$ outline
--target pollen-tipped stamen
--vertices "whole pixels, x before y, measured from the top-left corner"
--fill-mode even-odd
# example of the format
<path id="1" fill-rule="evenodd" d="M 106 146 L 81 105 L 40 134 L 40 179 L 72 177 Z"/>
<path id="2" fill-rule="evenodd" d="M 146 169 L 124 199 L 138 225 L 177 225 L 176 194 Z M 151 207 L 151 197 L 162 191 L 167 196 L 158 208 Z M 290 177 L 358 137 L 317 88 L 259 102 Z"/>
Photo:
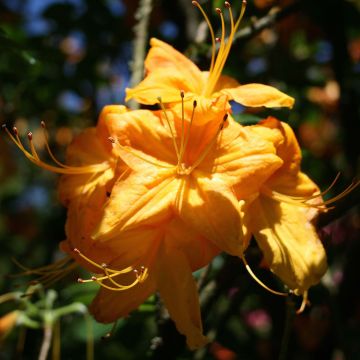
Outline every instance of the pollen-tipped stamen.
<path id="1" fill-rule="evenodd" d="M 246 6 L 246 0 L 243 0 L 239 16 L 235 24 L 230 3 L 225 1 L 225 7 L 228 9 L 230 18 L 230 27 L 231 25 L 230 34 L 226 40 L 225 33 L 225 24 L 222 11 L 217 8 L 216 11 L 220 16 L 222 29 L 221 34 L 220 47 L 213 66 L 210 71 L 208 81 L 204 91 L 204 95 L 208 96 L 213 93 L 226 61 L 230 51 L 235 34 L 239 26 L 245 12 Z"/>
<path id="2" fill-rule="evenodd" d="M 198 2 L 199 1 L 192 1 L 192 4 L 198 8 L 201 12 L 208 26 L 210 32 L 212 44 L 212 48 L 211 61 L 210 68 L 209 72 L 211 73 L 213 70 L 215 61 L 216 51 L 216 40 L 214 31 L 210 21 L 208 17 L 205 12 L 201 6 Z"/>
<path id="3" fill-rule="evenodd" d="M 92 260 L 82 253 L 79 249 L 76 248 L 72 250 L 83 259 L 95 267 L 102 270 L 104 275 L 97 276 L 93 276 L 89 279 L 85 279 L 79 278 L 77 282 L 82 283 L 96 282 L 101 286 L 109 290 L 116 291 L 122 291 L 127 290 L 142 282 L 147 278 L 148 274 L 148 269 L 142 266 L 140 272 L 135 269 L 131 266 L 120 270 L 112 269 L 105 264 L 104 263 L 100 264 Z M 125 285 L 121 284 L 114 279 L 115 277 L 126 274 L 131 273 L 132 271 L 135 275 L 135 280 L 129 284 Z M 115 286 L 110 286 L 102 282 L 106 280 Z"/>
<path id="4" fill-rule="evenodd" d="M 31 132 L 28 133 L 28 139 L 30 143 L 30 152 L 25 148 L 19 136 L 17 128 L 13 126 L 13 131 L 14 135 L 9 131 L 6 125 L 2 125 L 3 129 L 5 130 L 9 137 L 15 144 L 23 153 L 29 160 L 38 166 L 49 171 L 61 174 L 82 174 L 105 171 L 110 165 L 106 162 L 99 164 L 95 164 L 91 165 L 74 167 L 70 166 L 66 166 L 62 165 L 59 161 L 56 161 L 57 166 L 50 165 L 41 160 L 39 156 L 33 143 L 33 137 Z"/>
<path id="5" fill-rule="evenodd" d="M 32 281 L 33 284 L 41 283 L 44 287 L 48 287 L 67 275 L 74 270 L 78 266 L 70 257 L 66 257 L 52 264 L 37 268 L 33 269 L 27 267 L 23 265 L 14 258 L 11 259 L 17 266 L 23 270 L 23 272 L 18 274 L 10 275 L 14 277 L 35 275 L 39 276 L 37 279 Z"/>
<path id="6" fill-rule="evenodd" d="M 270 288 L 261 281 L 255 274 L 252 270 L 245 257 L 244 253 L 242 253 L 241 258 L 247 271 L 252 278 L 261 286 L 266 290 L 273 294 L 280 296 L 288 296 L 289 294 L 284 292 L 280 292 L 272 289 Z"/>
<path id="7" fill-rule="evenodd" d="M 199 157 L 192 165 L 192 166 L 187 169 L 186 173 L 189 174 L 204 160 L 211 150 L 212 148 L 215 144 L 218 138 L 218 136 L 222 130 L 227 120 L 229 114 L 225 114 L 220 124 L 216 133 L 212 139 L 205 148 Z"/>
<path id="8" fill-rule="evenodd" d="M 180 155 L 180 159 L 178 165 L 178 166 L 182 164 L 184 155 L 190 138 L 190 135 L 194 117 L 195 113 L 195 110 L 197 106 L 197 102 L 195 99 L 193 102 L 193 106 L 190 120 L 186 134 L 186 137 L 184 141 L 184 144 L 181 150 Z M 185 119 L 181 120 L 184 121 L 184 120 Z"/>
<path id="9" fill-rule="evenodd" d="M 169 128 L 169 129 L 172 139 L 176 153 L 178 161 L 179 161 L 180 157 L 180 153 L 179 150 L 174 133 L 174 131 L 172 127 L 169 119 L 164 105 L 161 97 L 156 98 L 159 102 L 160 107 L 167 123 Z"/>
<path id="10" fill-rule="evenodd" d="M 152 161 L 142 156 L 137 152 L 126 146 L 123 146 L 118 140 L 118 139 L 111 136 L 108 139 L 111 143 L 117 146 L 122 150 L 136 157 L 141 160 L 150 164 L 157 167 L 165 168 L 169 169 L 173 167 L 174 166 L 169 166 L 158 162 Z"/>

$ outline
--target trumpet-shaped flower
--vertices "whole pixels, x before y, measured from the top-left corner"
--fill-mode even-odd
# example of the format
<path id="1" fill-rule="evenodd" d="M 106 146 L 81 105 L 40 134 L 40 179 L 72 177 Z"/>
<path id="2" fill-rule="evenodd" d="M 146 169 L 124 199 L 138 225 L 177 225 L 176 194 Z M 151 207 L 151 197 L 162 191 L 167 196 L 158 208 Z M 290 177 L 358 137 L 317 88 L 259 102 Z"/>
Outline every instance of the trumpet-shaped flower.
<path id="1" fill-rule="evenodd" d="M 221 75 L 232 44 L 233 39 L 245 11 L 245 0 L 243 4 L 238 20 L 234 20 L 230 4 L 225 1 L 225 5 L 229 12 L 231 29 L 228 38 L 226 38 L 224 17 L 222 12 L 219 8 L 215 9 L 221 18 L 221 36 L 217 39 L 220 47 L 216 53 L 216 41 L 213 29 L 208 18 L 197 0 L 192 3 L 200 9 L 208 24 L 212 38 L 212 56 L 209 72 L 202 71 L 189 59 L 166 43 L 154 38 L 150 42 L 151 48 L 146 58 L 145 62 L 146 78 L 134 88 L 127 90 L 127 100 L 132 98 L 143 104 L 156 104 L 160 95 L 165 106 L 169 106 L 179 114 L 180 108 L 178 92 L 182 89 L 185 93 L 185 112 L 191 115 L 193 99 L 198 101 L 198 112 L 206 114 L 206 116 L 200 116 L 195 120 L 199 123 L 212 120 L 217 117 L 219 112 L 230 110 L 229 100 L 233 100 L 245 106 L 254 107 L 293 107 L 294 99 L 271 86 L 253 83 L 241 85 L 233 78 Z M 211 111 L 215 116 L 209 116 Z"/>
<path id="2" fill-rule="evenodd" d="M 325 208 L 317 185 L 300 171 L 301 151 L 294 134 L 290 127 L 274 118 L 269 118 L 252 128 L 260 134 L 269 139 L 268 129 L 279 129 L 283 136 L 283 140 L 276 143 L 277 155 L 283 160 L 283 164 L 261 187 L 259 195 L 249 201 L 245 206 L 245 214 L 244 218 L 245 226 L 255 237 L 263 253 L 266 262 L 274 273 L 291 289 L 300 294 L 306 294 L 309 287 L 319 282 L 327 267 L 326 262 L 326 255 L 322 244 L 311 221 L 318 211 Z"/>
<path id="3" fill-rule="evenodd" d="M 220 249 L 234 255 L 241 255 L 241 222 L 238 203 L 238 199 L 247 197 L 255 193 L 266 180 L 283 163 L 276 154 L 272 142 L 265 140 L 249 128 L 243 128 L 226 115 L 221 119 L 206 126 L 195 126 L 191 120 L 179 119 L 164 111 L 163 118 L 159 114 L 144 110 L 140 110 L 119 115 L 115 114 L 111 115 L 111 138 L 119 155 L 132 171 L 127 177 L 115 183 L 105 209 L 100 225 L 93 237 L 99 241 L 105 241 L 114 237 L 123 231 L 145 225 L 154 225 L 164 223 L 175 214 L 191 228 L 213 242 Z"/>
<path id="4" fill-rule="evenodd" d="M 193 125 L 196 107 L 195 103 L 192 118 L 188 121 L 174 117 L 170 113 L 141 110 L 118 114 L 109 114 L 106 119 L 115 151 L 131 170 L 123 177 L 118 179 L 111 190 L 111 194 L 105 205 L 99 225 L 92 235 L 94 246 L 85 253 L 76 251 L 81 258 L 105 273 L 89 281 L 98 281 L 103 287 L 91 307 L 98 321 L 111 322 L 135 308 L 157 289 L 160 293 L 179 331 L 186 335 L 189 348 L 203 346 L 206 341 L 202 334 L 197 291 L 191 272 L 208 263 L 220 250 L 239 256 L 243 250 L 240 212 L 238 199 L 247 197 L 258 191 L 261 185 L 283 162 L 276 156 L 273 142 L 265 140 L 250 128 L 243 128 L 226 115 L 218 121 L 204 126 Z M 93 262 L 99 248 L 106 258 L 106 265 Z M 121 284 L 114 279 L 121 275 L 123 279 Z M 134 276 L 134 268 L 138 275 Z"/>

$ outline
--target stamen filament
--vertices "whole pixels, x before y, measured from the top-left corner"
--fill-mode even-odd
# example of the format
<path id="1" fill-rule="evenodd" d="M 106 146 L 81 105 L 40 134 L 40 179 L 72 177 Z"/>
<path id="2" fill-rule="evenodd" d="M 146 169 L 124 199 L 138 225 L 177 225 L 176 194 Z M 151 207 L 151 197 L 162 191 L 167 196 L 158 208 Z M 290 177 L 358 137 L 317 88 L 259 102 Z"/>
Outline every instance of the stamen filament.
<path id="1" fill-rule="evenodd" d="M 45 145 L 49 155 L 54 162 L 61 167 L 68 168 L 69 168 L 69 166 L 60 162 L 60 161 L 56 159 L 56 158 L 52 152 L 48 142 L 49 139 L 48 134 L 46 129 L 46 125 L 44 121 L 41 121 L 41 125 L 45 141 Z"/>
<path id="2" fill-rule="evenodd" d="M 162 101 L 161 97 L 158 97 L 159 104 L 164 115 L 169 128 L 174 146 L 176 153 L 178 161 L 179 161 L 180 157 L 179 149 L 178 148 L 176 141 L 175 135 L 169 120 L 166 110 Z"/>
<path id="3" fill-rule="evenodd" d="M 143 161 L 148 163 L 154 166 L 169 169 L 173 168 L 173 166 L 166 165 L 155 162 L 152 161 L 140 155 L 136 152 L 131 150 L 126 146 L 121 145 L 118 140 L 112 137 L 110 137 L 108 138 L 110 142 L 117 145 L 122 150 L 126 152 L 127 152 Z"/>
<path id="4" fill-rule="evenodd" d="M 102 172 L 109 168 L 109 162 L 104 162 L 100 164 L 94 164 L 85 166 L 71 167 L 57 167 L 46 163 L 42 161 L 39 157 L 33 144 L 31 140 L 32 135 L 31 133 L 27 134 L 30 141 L 31 153 L 24 147 L 18 134 L 17 128 L 15 126 L 13 129 L 15 136 L 15 138 L 11 133 L 5 125 L 3 128 L 6 132 L 10 138 L 15 144 L 31 162 L 44 169 L 55 173 L 64 174 L 83 174 L 97 172 Z"/>
<path id="5" fill-rule="evenodd" d="M 197 106 L 197 102 L 198 101 L 194 100 L 193 105 L 192 112 L 186 135 L 186 136 L 182 150 L 180 154 L 180 159 L 178 165 L 178 167 L 182 163 L 185 152 L 186 149 L 189 141 L 191 130 L 195 112 L 195 110 Z"/>
<path id="6" fill-rule="evenodd" d="M 178 166 L 181 164 L 184 151 L 184 125 L 185 121 L 184 116 L 184 91 L 180 91 L 181 101 L 181 111 L 182 115 L 181 120 L 181 137 L 180 152 L 178 160 Z"/>
<path id="7" fill-rule="evenodd" d="M 199 1 L 192 1 L 192 4 L 198 8 L 201 12 L 207 24 L 211 35 L 212 47 L 212 51 L 210 68 L 209 72 L 211 73 L 213 70 L 214 65 L 215 61 L 216 49 L 216 43 L 214 31 L 210 21 L 208 17 L 205 12 L 201 6 L 198 2 Z"/>
<path id="8" fill-rule="evenodd" d="M 305 310 L 306 306 L 308 303 L 308 291 L 305 291 L 303 295 L 303 297 L 302 302 L 300 307 L 296 312 L 296 314 L 300 314 Z"/>
<path id="9" fill-rule="evenodd" d="M 216 133 L 211 142 L 207 145 L 202 153 L 197 160 L 193 163 L 191 167 L 187 169 L 186 173 L 189 174 L 203 161 L 210 151 L 217 140 L 217 138 L 219 134 L 223 128 L 226 121 L 228 117 L 228 114 L 225 114 L 219 127 Z"/>
<path id="10" fill-rule="evenodd" d="M 234 23 L 233 16 L 230 4 L 231 3 L 225 2 L 225 6 L 228 8 L 230 17 L 231 26 L 231 30 L 229 36 L 226 41 L 225 36 L 225 28 L 223 15 L 220 9 L 216 9 L 221 18 L 222 30 L 220 48 L 218 53 L 216 57 L 215 63 L 213 68 L 210 72 L 207 85 L 205 91 L 205 96 L 208 96 L 212 94 L 215 88 L 229 54 L 235 34 L 240 24 L 246 9 L 246 0 L 243 0 L 239 16 L 235 24 Z"/>
<path id="11" fill-rule="evenodd" d="M 83 254 L 79 249 L 75 248 L 72 250 L 83 259 L 92 265 L 99 269 L 104 270 L 104 269 L 103 265 L 101 265 L 95 262 Z M 110 268 L 106 268 L 108 269 L 108 271 L 118 274 L 124 274 L 133 271 L 133 267 L 128 267 L 122 270 L 114 270 Z"/>
<path id="12" fill-rule="evenodd" d="M 247 262 L 245 258 L 244 252 L 243 254 L 242 252 L 241 258 L 244 264 L 246 269 L 252 278 L 261 286 L 268 291 L 276 295 L 281 296 L 288 296 L 288 293 L 287 293 L 276 291 L 270 288 L 261 281 L 254 273 Z"/>

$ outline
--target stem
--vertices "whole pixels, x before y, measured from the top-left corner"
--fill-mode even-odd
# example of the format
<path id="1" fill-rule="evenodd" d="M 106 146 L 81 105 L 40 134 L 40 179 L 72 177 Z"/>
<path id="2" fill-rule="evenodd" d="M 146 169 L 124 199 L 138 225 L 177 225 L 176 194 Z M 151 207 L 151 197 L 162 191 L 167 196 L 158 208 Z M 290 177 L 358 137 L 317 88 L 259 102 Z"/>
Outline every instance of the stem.
<path id="1" fill-rule="evenodd" d="M 288 350 L 291 332 L 292 328 L 293 320 L 295 315 L 295 311 L 293 299 L 290 296 L 286 298 L 286 313 L 285 326 L 280 349 L 279 360 L 284 360 L 288 359 Z"/>
<path id="2" fill-rule="evenodd" d="M 132 75 L 130 81 L 130 87 L 134 87 L 136 85 L 142 80 L 144 73 L 144 63 L 146 46 L 148 39 L 148 27 L 150 16 L 152 9 L 152 0 L 140 0 L 139 6 L 135 14 L 135 17 L 138 21 L 133 30 L 134 30 L 133 57 L 131 64 Z M 134 101 L 129 101 L 129 107 L 134 110 L 139 108 L 139 104 Z"/>
<path id="3" fill-rule="evenodd" d="M 45 325 L 44 330 L 43 342 L 42 343 L 38 360 L 46 360 L 48 355 L 52 338 L 53 330 L 52 326 L 50 325 Z"/>
<path id="4" fill-rule="evenodd" d="M 295 12 L 300 10 L 300 1 L 295 1 L 294 3 L 282 9 L 273 9 L 265 16 L 253 22 L 251 25 L 241 29 L 235 34 L 233 42 L 234 43 L 240 40 L 245 40 L 249 39 L 260 32 L 264 29 L 272 26 L 278 21 L 294 13 Z"/>

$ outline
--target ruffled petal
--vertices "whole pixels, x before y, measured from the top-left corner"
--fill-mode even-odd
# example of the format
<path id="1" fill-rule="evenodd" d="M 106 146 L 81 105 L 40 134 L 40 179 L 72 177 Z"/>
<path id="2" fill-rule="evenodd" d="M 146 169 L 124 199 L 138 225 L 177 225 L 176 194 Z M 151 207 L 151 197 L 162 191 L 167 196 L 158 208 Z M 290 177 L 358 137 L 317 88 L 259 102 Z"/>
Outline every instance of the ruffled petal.
<path id="1" fill-rule="evenodd" d="M 284 202 L 279 203 L 264 196 L 261 196 L 252 203 L 249 209 L 250 213 L 250 227 L 259 245 L 262 250 L 266 261 L 272 271 L 291 289 L 301 294 L 305 292 L 311 286 L 318 283 L 327 269 L 326 256 L 323 246 L 319 239 L 313 226 L 307 219 L 304 209 L 298 206 Z"/>
<path id="2" fill-rule="evenodd" d="M 238 202 L 235 195 L 229 186 L 223 182 L 221 178 L 216 176 L 209 178 L 195 170 L 191 176 L 182 180 L 176 204 L 176 208 L 184 222 L 206 238 L 211 240 L 217 247 L 226 252 L 233 255 L 239 255 L 241 252 L 241 221 L 238 206 Z"/>
<path id="3" fill-rule="evenodd" d="M 202 236 L 184 223 L 179 217 L 174 217 L 166 226 L 166 240 L 170 246 L 175 247 L 184 253 L 187 258 L 192 271 L 194 271 L 208 264 L 215 256 L 219 254 L 221 250 L 210 241 Z"/>
<path id="4" fill-rule="evenodd" d="M 107 116 L 108 122 L 108 129 L 110 136 L 118 141 L 121 145 L 130 149 L 135 154 L 148 157 L 154 162 L 158 161 L 164 163 L 173 164 L 177 164 L 177 159 L 170 128 L 161 112 L 156 112 L 145 110 L 138 110 L 120 114 L 110 114 Z M 125 155 L 119 151 L 115 143 L 114 150 L 117 154 Z M 174 127 L 171 122 L 172 130 Z"/>
<path id="5" fill-rule="evenodd" d="M 184 90 L 186 94 L 186 100 L 190 100 L 193 99 L 193 90 L 188 86 L 189 84 L 185 75 L 171 70 L 157 70 L 148 75 L 146 78 L 135 87 L 126 89 L 126 97 L 125 101 L 132 99 L 134 99 L 140 103 L 150 105 L 158 104 L 159 102 L 158 98 L 161 97 L 163 103 L 178 103 L 181 101 L 180 90 Z"/>
<path id="6" fill-rule="evenodd" d="M 161 247 L 157 264 L 157 286 L 165 305 L 168 310 L 171 317 L 174 321 L 178 331 L 186 337 L 188 347 L 193 350 L 204 346 L 209 341 L 203 334 L 199 302 L 196 284 L 193 278 L 191 269 L 186 257 L 183 252 L 176 248 L 167 245 Z"/>
<path id="7" fill-rule="evenodd" d="M 230 88 L 221 90 L 221 93 L 227 94 L 229 98 L 245 106 L 254 107 L 262 107 L 262 106 L 271 108 L 274 107 L 287 107 L 292 108 L 295 100 L 291 97 L 273 87 L 266 85 L 252 83 L 254 84 L 249 84 L 241 85 L 235 88 Z"/>
<path id="8" fill-rule="evenodd" d="M 282 160 L 275 154 L 276 150 L 273 143 L 264 139 L 257 134 L 249 127 L 243 127 L 229 119 L 228 124 L 221 132 L 217 143 L 205 159 L 199 166 L 199 170 L 211 174 L 218 173 L 227 185 L 233 187 L 238 199 L 243 199 L 257 192 L 262 185 L 282 164 Z M 281 136 L 278 131 L 274 130 L 274 136 Z"/>
<path id="9" fill-rule="evenodd" d="M 181 87 L 177 89 L 187 89 L 192 92 L 200 94 L 202 81 L 202 75 L 200 70 L 194 63 L 181 53 L 168 44 L 153 37 L 150 41 L 151 48 L 145 60 L 145 68 L 148 77 L 160 68 L 164 73 L 164 77 L 168 74 L 175 73 L 183 74 L 184 79 L 186 79 L 186 87 Z"/>
<path id="10" fill-rule="evenodd" d="M 301 150 L 295 135 L 293 131 L 289 125 L 272 117 L 270 117 L 258 123 L 260 125 L 253 126 L 252 129 L 263 136 L 266 136 L 265 131 L 271 129 L 278 129 L 282 135 L 283 141 L 276 144 L 276 153 L 283 161 L 283 165 L 274 173 L 267 183 L 267 187 L 282 194 L 301 197 L 309 197 L 319 192 L 317 185 L 306 175 L 300 171 L 301 155 Z"/>
<path id="11" fill-rule="evenodd" d="M 145 281 L 127 290 L 121 291 L 115 291 L 101 288 L 97 295 L 94 299 L 89 308 L 90 311 L 96 320 L 102 323 L 111 323 L 122 317 L 127 316 L 132 311 L 138 308 L 156 289 L 155 280 L 151 275 Z M 129 273 L 121 279 L 126 283 L 131 283 L 133 280 L 134 274 Z M 108 281 L 106 285 L 112 285 Z"/>
<path id="12" fill-rule="evenodd" d="M 178 181 L 174 176 L 174 170 L 163 170 L 151 169 L 147 172 L 141 173 L 134 172 L 125 179 L 120 179 L 115 185 L 105 209 L 104 215 L 99 227 L 92 236 L 95 238 L 100 238 L 104 241 L 118 236 L 119 232 L 141 225 L 153 225 L 160 224 L 171 216 L 171 206 L 177 193 L 178 186 Z"/>

